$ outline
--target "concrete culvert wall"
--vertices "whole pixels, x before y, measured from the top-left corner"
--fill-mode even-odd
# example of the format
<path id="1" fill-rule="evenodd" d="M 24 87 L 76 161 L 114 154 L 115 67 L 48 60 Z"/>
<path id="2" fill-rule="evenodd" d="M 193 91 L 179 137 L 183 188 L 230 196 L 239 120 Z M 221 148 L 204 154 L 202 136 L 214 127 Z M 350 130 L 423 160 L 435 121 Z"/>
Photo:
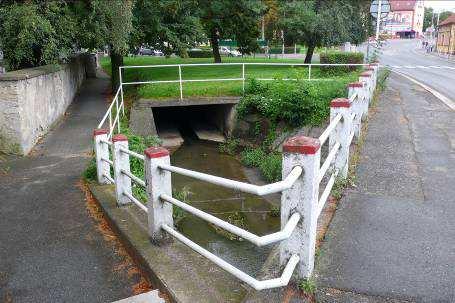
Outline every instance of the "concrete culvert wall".
<path id="1" fill-rule="evenodd" d="M 156 101 L 152 102 L 145 100 L 139 100 L 132 108 L 130 120 L 130 127 L 133 133 L 144 136 L 153 135 L 157 135 L 164 140 L 164 146 L 177 146 L 183 143 L 185 137 L 191 137 L 206 140 L 221 142 L 227 136 L 231 134 L 234 126 L 235 112 L 235 106 L 238 102 L 239 98 L 224 98 L 215 99 L 203 99 L 179 101 Z"/>

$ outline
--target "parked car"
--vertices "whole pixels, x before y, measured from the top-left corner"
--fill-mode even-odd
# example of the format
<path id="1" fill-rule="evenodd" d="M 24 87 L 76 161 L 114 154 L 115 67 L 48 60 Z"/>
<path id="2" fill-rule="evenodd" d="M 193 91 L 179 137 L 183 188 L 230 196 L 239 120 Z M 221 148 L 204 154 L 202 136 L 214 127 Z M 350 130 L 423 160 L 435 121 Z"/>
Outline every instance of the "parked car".
<path id="1" fill-rule="evenodd" d="M 145 48 L 141 47 L 138 52 L 138 55 L 158 56 L 164 56 L 163 52 L 162 51 L 150 48 Z"/>
<path id="2" fill-rule="evenodd" d="M 224 55 L 232 57 L 238 57 L 242 55 L 239 51 L 235 50 L 232 50 L 227 47 L 223 46 L 219 48 L 219 50 L 221 55 Z"/>

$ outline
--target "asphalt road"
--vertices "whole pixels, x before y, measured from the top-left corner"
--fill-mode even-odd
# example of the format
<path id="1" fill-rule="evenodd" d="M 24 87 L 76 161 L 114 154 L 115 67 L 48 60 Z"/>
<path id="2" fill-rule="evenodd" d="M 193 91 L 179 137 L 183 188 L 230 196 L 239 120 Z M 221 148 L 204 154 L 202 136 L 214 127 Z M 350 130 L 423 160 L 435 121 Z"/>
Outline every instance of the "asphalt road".
<path id="1" fill-rule="evenodd" d="M 381 65 L 389 65 L 392 69 L 407 75 L 429 86 L 450 99 L 455 103 L 455 59 L 450 60 L 439 57 L 433 54 L 427 54 L 421 47 L 421 41 L 417 39 L 411 40 L 389 40 L 383 50 L 379 60 Z"/>

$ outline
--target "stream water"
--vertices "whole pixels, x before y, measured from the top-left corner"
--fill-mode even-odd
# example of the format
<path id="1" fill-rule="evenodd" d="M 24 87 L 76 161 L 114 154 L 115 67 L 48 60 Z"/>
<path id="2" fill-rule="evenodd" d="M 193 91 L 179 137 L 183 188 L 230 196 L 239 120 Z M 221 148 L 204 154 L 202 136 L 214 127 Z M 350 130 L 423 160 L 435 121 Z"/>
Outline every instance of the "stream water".
<path id="1" fill-rule="evenodd" d="M 279 218 L 271 214 L 272 204 L 263 198 L 253 195 L 243 193 L 197 180 L 189 177 L 173 174 L 172 179 L 173 188 L 180 191 L 185 188 L 191 192 L 187 200 L 192 206 L 225 220 L 234 217 L 240 217 L 244 224 L 242 228 L 261 236 L 279 230 Z M 186 212 L 186 216 L 178 223 L 178 229 L 190 239 L 223 259 L 249 274 L 254 276 L 260 270 L 270 251 L 271 246 L 259 248 L 249 242 L 236 239 L 232 240 L 222 231 L 218 231 L 210 224 Z M 235 157 L 219 153 L 217 144 L 193 139 L 186 139 L 184 144 L 172 154 L 171 161 L 173 165 L 235 180 L 249 182 L 242 166 Z"/>

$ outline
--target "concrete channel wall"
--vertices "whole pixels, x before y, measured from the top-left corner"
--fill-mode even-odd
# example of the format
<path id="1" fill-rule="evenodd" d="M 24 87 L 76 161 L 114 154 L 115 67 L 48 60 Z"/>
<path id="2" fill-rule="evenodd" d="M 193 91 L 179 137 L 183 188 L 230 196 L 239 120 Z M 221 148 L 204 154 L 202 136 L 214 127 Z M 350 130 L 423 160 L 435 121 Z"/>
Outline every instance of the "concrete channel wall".
<path id="1" fill-rule="evenodd" d="M 93 68 L 87 68 L 88 65 L 93 64 L 88 55 L 79 55 L 71 60 L 69 64 L 55 65 L 48 65 L 35 68 L 25 69 L 10 72 L 0 75 L 0 151 L 8 153 L 23 155 L 28 154 L 41 136 L 47 133 L 51 126 L 61 118 L 77 93 L 79 88 L 87 76 L 87 71 L 93 71 Z"/>

